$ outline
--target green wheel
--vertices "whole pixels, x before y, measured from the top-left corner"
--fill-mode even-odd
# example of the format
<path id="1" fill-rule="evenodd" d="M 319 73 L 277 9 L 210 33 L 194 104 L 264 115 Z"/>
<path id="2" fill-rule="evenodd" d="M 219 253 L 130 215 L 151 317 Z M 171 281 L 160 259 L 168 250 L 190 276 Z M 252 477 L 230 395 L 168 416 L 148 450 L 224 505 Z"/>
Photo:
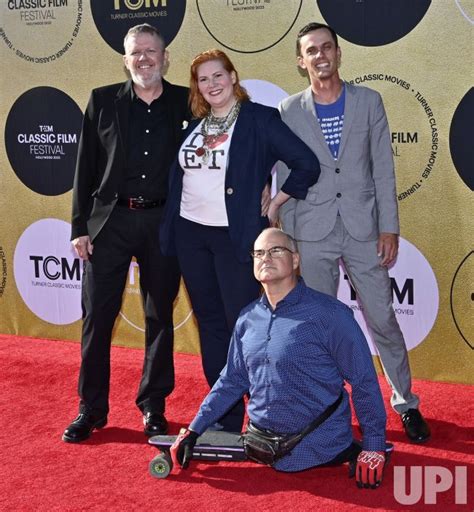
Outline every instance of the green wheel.
<path id="1" fill-rule="evenodd" d="M 152 476 L 156 478 L 162 479 L 167 478 L 170 473 L 172 469 L 173 465 L 170 455 L 166 453 L 160 453 L 152 459 L 149 465 L 149 471 Z"/>

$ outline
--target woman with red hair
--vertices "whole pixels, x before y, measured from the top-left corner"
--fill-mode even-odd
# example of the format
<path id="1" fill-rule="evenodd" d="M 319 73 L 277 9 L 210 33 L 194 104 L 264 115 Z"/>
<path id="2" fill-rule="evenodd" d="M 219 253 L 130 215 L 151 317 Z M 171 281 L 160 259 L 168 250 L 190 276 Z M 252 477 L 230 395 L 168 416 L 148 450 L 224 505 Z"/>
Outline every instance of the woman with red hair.
<path id="1" fill-rule="evenodd" d="M 254 241 L 262 230 L 277 221 L 279 207 L 290 197 L 305 199 L 309 187 L 316 183 L 320 172 L 319 162 L 314 154 L 282 121 L 277 109 L 251 102 L 245 89 L 240 85 L 237 71 L 225 52 L 214 49 L 198 54 L 191 64 L 190 93 L 190 107 L 195 118 L 188 127 L 176 160 L 170 172 L 170 188 L 160 235 L 163 251 L 167 254 L 177 253 L 184 280 L 198 324 L 204 373 L 210 386 L 214 384 L 225 364 L 232 331 L 240 310 L 259 296 L 260 286 L 253 276 L 253 269 L 250 254 Z M 271 178 L 271 170 L 279 159 L 291 169 L 289 177 L 270 203 L 267 215 L 262 215 L 261 199 L 263 190 Z M 244 409 L 243 402 L 238 404 L 222 418 L 216 428 L 234 432 L 241 432 Z"/>

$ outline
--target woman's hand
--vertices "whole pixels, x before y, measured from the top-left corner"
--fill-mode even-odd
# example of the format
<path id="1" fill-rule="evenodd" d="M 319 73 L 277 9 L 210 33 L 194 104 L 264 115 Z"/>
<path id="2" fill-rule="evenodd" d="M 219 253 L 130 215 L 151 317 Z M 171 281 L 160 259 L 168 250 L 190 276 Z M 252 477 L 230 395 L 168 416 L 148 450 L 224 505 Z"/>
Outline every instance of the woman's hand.
<path id="1" fill-rule="evenodd" d="M 269 206 L 267 216 L 269 220 L 270 226 L 271 227 L 278 227 L 279 221 L 279 210 L 280 206 L 276 204 L 272 201 Z"/>
<path id="2" fill-rule="evenodd" d="M 271 227 L 278 227 L 279 217 L 279 210 L 280 206 L 284 204 L 290 197 L 289 195 L 284 192 L 280 190 L 271 201 L 269 207 L 267 217 L 268 215 L 269 222 Z"/>

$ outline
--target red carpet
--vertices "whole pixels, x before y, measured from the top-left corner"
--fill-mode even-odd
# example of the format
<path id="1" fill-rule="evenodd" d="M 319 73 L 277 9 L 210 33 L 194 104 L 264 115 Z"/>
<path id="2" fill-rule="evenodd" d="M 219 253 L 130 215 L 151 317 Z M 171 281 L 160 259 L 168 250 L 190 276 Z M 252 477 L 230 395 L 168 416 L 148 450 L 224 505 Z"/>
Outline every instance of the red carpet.
<path id="1" fill-rule="evenodd" d="M 112 348 L 111 409 L 108 426 L 79 446 L 61 442 L 62 431 L 77 412 L 76 384 L 80 357 L 79 344 L 0 335 L 1 414 L 0 433 L 1 439 L 0 510 L 11 511 L 159 510 L 188 511 L 270 511 L 416 510 L 473 510 L 473 386 L 416 381 L 413 389 L 422 396 L 422 410 L 432 426 L 432 440 L 424 446 L 415 446 L 406 442 L 397 416 L 389 410 L 388 439 L 395 444 L 395 451 L 381 488 L 377 490 L 357 490 L 353 480 L 347 479 L 346 467 L 317 469 L 295 474 L 284 474 L 250 463 L 193 463 L 187 472 L 175 473 L 165 480 L 153 479 L 148 473 L 148 463 L 157 452 L 145 442 L 139 413 L 134 403 L 142 362 L 142 351 L 134 349 Z M 453 474 L 456 466 L 467 467 L 467 505 L 455 505 L 455 487 L 436 495 L 437 504 L 424 505 L 424 493 L 418 503 L 408 506 L 398 503 L 394 494 L 394 466 L 406 466 L 408 472 L 412 466 L 436 466 L 445 468 Z M 176 358 L 177 376 L 176 389 L 169 401 L 167 414 L 173 434 L 189 422 L 206 390 L 198 357 L 178 354 Z M 388 399 L 389 393 L 385 382 L 381 380 L 384 396 Z"/>

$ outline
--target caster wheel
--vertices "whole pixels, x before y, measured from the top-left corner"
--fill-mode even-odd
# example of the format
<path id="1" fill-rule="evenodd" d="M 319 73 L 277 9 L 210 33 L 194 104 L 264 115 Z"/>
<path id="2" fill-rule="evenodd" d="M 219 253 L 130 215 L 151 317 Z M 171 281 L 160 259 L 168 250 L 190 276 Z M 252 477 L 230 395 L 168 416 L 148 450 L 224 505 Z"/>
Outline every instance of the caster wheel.
<path id="1" fill-rule="evenodd" d="M 152 459 L 149 465 L 149 469 L 150 475 L 156 478 L 162 479 L 167 478 L 170 473 L 172 469 L 173 465 L 170 455 L 166 453 L 161 453 Z"/>

